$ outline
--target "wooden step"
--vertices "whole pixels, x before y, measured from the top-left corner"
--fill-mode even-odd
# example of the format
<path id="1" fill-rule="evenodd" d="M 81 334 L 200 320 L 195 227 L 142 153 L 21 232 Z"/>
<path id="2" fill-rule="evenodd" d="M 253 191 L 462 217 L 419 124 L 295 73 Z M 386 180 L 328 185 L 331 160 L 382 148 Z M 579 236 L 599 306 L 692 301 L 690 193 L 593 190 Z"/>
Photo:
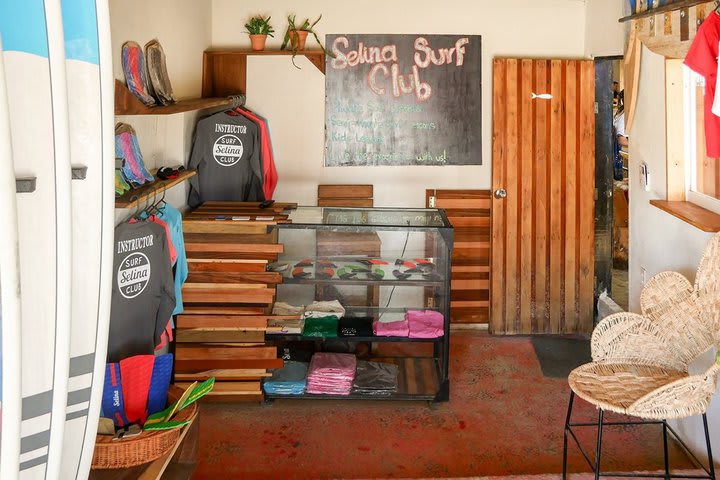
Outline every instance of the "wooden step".
<path id="1" fill-rule="evenodd" d="M 252 346 L 258 344 L 264 344 L 265 338 L 265 331 L 252 331 L 236 329 L 219 329 L 197 328 L 177 328 L 175 334 L 176 342 L 181 343 L 236 343 L 240 342 L 247 346 Z"/>
<path id="2" fill-rule="evenodd" d="M 251 331 L 266 331 L 267 327 L 268 321 L 272 319 L 295 319 L 300 318 L 296 315 L 290 316 L 266 315 L 192 315 L 180 314 L 177 319 L 177 324 L 178 328 L 197 328 L 220 329 L 233 329 Z"/>
<path id="3" fill-rule="evenodd" d="M 217 252 L 195 251 L 188 251 L 187 254 L 188 261 L 193 260 L 251 260 L 257 262 L 261 261 L 272 262 L 276 261 L 278 257 L 278 254 L 274 252 L 244 252 L 240 251 L 234 252 Z"/>
<path id="4" fill-rule="evenodd" d="M 275 225 L 277 222 L 258 222 L 226 221 L 204 220 L 195 220 L 183 219 L 183 233 L 228 234 L 266 234 L 268 231 L 268 227 Z"/>
<path id="5" fill-rule="evenodd" d="M 284 364 L 283 360 L 279 358 L 265 359 L 228 359 L 224 358 L 218 359 L 194 359 L 184 360 L 175 358 L 175 373 L 190 373 L 214 369 L 273 369 L 282 368 Z"/>
<path id="6" fill-rule="evenodd" d="M 224 381 L 216 381 L 214 385 L 213 390 L 206 394 L 206 396 L 231 395 L 257 395 L 262 393 L 259 381 L 240 382 Z M 193 383 L 189 382 L 177 382 L 174 384 L 184 390 Z"/>
<path id="7" fill-rule="evenodd" d="M 204 381 L 214 376 L 217 381 L 232 381 L 255 380 L 259 380 L 263 378 L 272 376 L 272 374 L 265 369 L 215 369 L 201 372 L 191 373 L 181 373 L 175 374 L 175 381 Z"/>
<path id="8" fill-rule="evenodd" d="M 275 346 L 267 347 L 255 347 L 243 348 L 221 347 L 204 347 L 179 345 L 176 347 L 175 356 L 176 360 L 240 360 L 253 359 L 257 360 L 264 359 L 275 359 L 277 356 L 277 350 Z"/>
<path id="9" fill-rule="evenodd" d="M 188 258 L 188 269 L 191 274 L 195 272 L 213 272 L 236 273 L 256 273 L 265 272 L 268 260 L 244 260 L 240 259 L 236 260 L 200 259 Z"/>
<path id="10" fill-rule="evenodd" d="M 207 286 L 201 286 L 197 287 L 192 284 L 185 284 L 182 290 L 183 300 L 184 304 L 201 303 L 245 304 L 269 304 L 273 303 L 277 291 L 273 288 L 232 288 L 232 284 L 218 284 Z"/>
<path id="11" fill-rule="evenodd" d="M 184 305 L 184 309 L 183 314 L 188 315 L 262 315 L 269 311 L 268 306 L 264 305 L 250 306 L 252 305 L 233 305 L 201 304 L 197 304 L 195 305 Z"/>
<path id="12" fill-rule="evenodd" d="M 205 283 L 228 284 L 256 284 L 275 285 L 283 282 L 282 274 L 278 272 L 256 272 L 252 273 L 238 272 L 192 272 L 188 274 L 187 283 Z"/>

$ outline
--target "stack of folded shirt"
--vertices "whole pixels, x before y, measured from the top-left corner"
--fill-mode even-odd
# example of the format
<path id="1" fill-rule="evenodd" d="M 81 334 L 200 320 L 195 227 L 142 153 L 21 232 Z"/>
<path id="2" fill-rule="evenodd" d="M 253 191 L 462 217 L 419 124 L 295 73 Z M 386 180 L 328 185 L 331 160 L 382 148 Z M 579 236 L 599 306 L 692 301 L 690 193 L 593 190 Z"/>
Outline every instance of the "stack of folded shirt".
<path id="1" fill-rule="evenodd" d="M 437 338 L 444 336 L 444 317 L 442 313 L 430 310 L 421 311 L 417 310 L 409 310 L 406 314 L 406 319 L 409 326 L 409 338 Z"/>
<path id="2" fill-rule="evenodd" d="M 351 354 L 327 353 L 321 352 L 315 354 L 312 359 L 310 364 L 309 373 L 307 377 L 307 392 L 313 394 L 345 395 L 349 395 L 351 392 L 357 364 L 357 360 L 355 356 Z"/>
<path id="3" fill-rule="evenodd" d="M 408 337 L 409 333 L 409 327 L 407 318 L 399 321 L 387 322 L 377 321 L 373 323 L 373 330 L 375 335 L 379 336 L 402 337 Z"/>
<path id="4" fill-rule="evenodd" d="M 268 378 L 263 384 L 264 391 L 269 394 L 296 395 L 300 395 L 304 393 L 307 381 L 308 364 L 294 361 L 286 361 L 283 368 L 274 371 L 272 377 Z"/>
<path id="5" fill-rule="evenodd" d="M 346 317 L 339 320 L 338 334 L 342 337 L 368 337 L 373 335 L 372 318 L 368 317 Z"/>
<path id="6" fill-rule="evenodd" d="M 303 330 L 303 337 L 311 337 L 334 338 L 338 336 L 338 317 L 334 315 L 319 317 L 309 317 L 304 320 L 305 324 Z"/>
<path id="7" fill-rule="evenodd" d="M 345 310 L 338 300 L 334 300 L 332 301 L 316 301 L 312 303 L 305 308 L 305 317 L 320 317 L 334 315 L 339 318 L 345 316 Z"/>
<path id="8" fill-rule="evenodd" d="M 273 305 L 272 314 L 277 316 L 296 315 L 302 315 L 305 311 L 305 306 L 296 306 L 289 304 L 285 302 L 277 302 Z"/>
<path id="9" fill-rule="evenodd" d="M 282 334 L 287 335 L 298 334 L 302 334 L 305 321 L 301 318 L 274 319 L 269 319 L 268 321 L 266 333 L 271 334 Z"/>
<path id="10" fill-rule="evenodd" d="M 397 391 L 398 381 L 398 366 L 393 364 L 380 363 L 376 362 L 357 361 L 356 376 L 353 385 L 353 393 L 366 395 L 379 396 L 389 396 Z"/>

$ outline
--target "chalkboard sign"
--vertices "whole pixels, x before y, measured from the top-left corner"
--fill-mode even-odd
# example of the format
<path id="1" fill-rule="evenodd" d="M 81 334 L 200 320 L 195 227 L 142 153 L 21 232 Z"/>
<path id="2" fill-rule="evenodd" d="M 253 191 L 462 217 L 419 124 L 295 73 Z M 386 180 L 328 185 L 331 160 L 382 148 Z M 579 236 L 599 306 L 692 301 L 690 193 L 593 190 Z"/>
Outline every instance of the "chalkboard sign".
<path id="1" fill-rule="evenodd" d="M 476 35 L 334 34 L 326 36 L 327 51 L 334 54 L 326 56 L 326 143 L 325 166 L 444 165 L 478 165 L 482 164 L 481 151 L 481 37 Z"/>

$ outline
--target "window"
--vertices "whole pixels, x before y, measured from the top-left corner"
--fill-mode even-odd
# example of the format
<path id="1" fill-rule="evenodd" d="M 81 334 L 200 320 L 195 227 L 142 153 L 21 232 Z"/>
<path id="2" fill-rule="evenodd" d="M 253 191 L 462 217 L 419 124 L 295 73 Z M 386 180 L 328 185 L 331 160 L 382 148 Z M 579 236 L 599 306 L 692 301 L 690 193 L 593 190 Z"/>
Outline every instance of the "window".
<path id="1" fill-rule="evenodd" d="M 684 141 L 686 182 L 686 200 L 702 207 L 720 214 L 720 159 L 706 156 L 705 135 L 705 83 L 704 78 L 691 70 L 687 66 L 683 66 Z"/>

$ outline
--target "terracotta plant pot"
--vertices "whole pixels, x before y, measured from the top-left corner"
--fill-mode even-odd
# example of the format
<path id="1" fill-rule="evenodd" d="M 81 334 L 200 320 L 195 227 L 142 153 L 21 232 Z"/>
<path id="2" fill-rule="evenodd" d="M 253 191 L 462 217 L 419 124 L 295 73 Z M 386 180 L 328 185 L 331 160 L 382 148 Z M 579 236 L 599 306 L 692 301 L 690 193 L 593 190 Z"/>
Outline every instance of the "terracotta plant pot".
<path id="1" fill-rule="evenodd" d="M 289 33 L 289 37 L 292 49 L 295 50 L 304 50 L 308 33 L 308 31 L 300 30 L 291 30 Z"/>
<path id="2" fill-rule="evenodd" d="M 251 42 L 251 47 L 253 51 L 260 51 L 264 50 L 267 38 L 267 34 L 251 34 L 249 35 Z"/>

